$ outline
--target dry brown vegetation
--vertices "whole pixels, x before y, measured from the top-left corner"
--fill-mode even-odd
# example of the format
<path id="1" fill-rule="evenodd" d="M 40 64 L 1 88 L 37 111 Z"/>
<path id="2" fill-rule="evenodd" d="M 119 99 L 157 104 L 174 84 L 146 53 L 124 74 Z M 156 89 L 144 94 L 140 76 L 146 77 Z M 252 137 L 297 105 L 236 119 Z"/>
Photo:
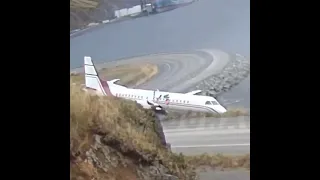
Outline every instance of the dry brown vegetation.
<path id="1" fill-rule="evenodd" d="M 202 155 L 190 156 L 184 156 L 187 163 L 192 165 L 198 168 L 201 167 L 208 167 L 216 169 L 217 168 L 221 170 L 222 169 L 241 168 L 245 168 L 250 170 L 250 154 L 243 155 L 239 156 L 229 156 L 218 154 L 214 155 L 206 154 L 200 154 Z"/>
<path id="2" fill-rule="evenodd" d="M 199 156 L 189 156 L 179 155 L 171 152 L 163 146 L 157 133 L 154 113 L 150 110 L 143 109 L 134 102 L 110 97 L 105 97 L 91 96 L 85 93 L 77 86 L 71 84 L 70 89 L 70 153 L 70 179 L 74 180 L 109 179 L 119 180 L 128 179 L 147 179 L 166 174 L 171 174 L 176 176 L 180 179 L 195 179 L 196 176 L 194 167 L 199 166 L 208 165 L 212 167 L 249 167 L 250 161 L 250 157 L 229 157 L 220 155 L 216 156 L 205 155 Z"/>
<path id="3" fill-rule="evenodd" d="M 70 98 L 70 153 L 71 179 L 80 179 L 80 177 L 87 179 L 109 179 L 114 178 L 119 180 L 125 177 L 116 177 L 117 173 L 114 172 L 125 170 L 129 176 L 127 179 L 137 179 L 140 173 L 136 170 L 141 168 L 151 166 L 156 163 L 161 164 L 167 169 L 167 173 L 176 175 L 183 179 L 193 179 L 193 173 L 191 167 L 184 163 L 178 161 L 174 161 L 176 155 L 170 152 L 162 145 L 158 136 L 155 130 L 155 126 L 154 115 L 152 111 L 143 109 L 135 104 L 135 102 L 106 97 L 100 97 L 87 95 L 75 86 L 70 86 L 71 93 Z M 109 168 L 105 170 L 97 167 L 88 161 L 88 152 L 93 151 L 91 146 L 95 143 L 95 137 L 99 136 L 100 141 L 104 146 L 108 146 L 108 151 L 111 152 L 108 156 L 100 159 L 111 159 L 116 158 L 116 165 L 112 165 L 112 160 L 104 166 Z M 126 157 L 131 160 L 125 160 Z"/>
<path id="4" fill-rule="evenodd" d="M 101 0 L 70 0 L 70 29 L 74 29 L 83 27 L 94 20 L 92 13 L 93 12 L 94 12 L 98 5 L 100 1 Z"/>
<path id="5" fill-rule="evenodd" d="M 146 64 L 127 65 L 123 65 L 112 68 L 103 68 L 99 70 L 99 74 L 103 79 L 108 80 L 116 79 L 120 79 L 119 84 L 121 84 L 129 86 L 136 86 L 140 84 L 144 83 L 158 73 L 158 68 L 157 66 L 153 64 L 145 63 Z M 71 74 L 71 81 L 76 83 L 79 84 L 83 84 L 84 82 L 84 75 L 82 74 Z"/>
<path id="6" fill-rule="evenodd" d="M 96 8 L 98 4 L 98 0 L 70 0 L 70 6 L 71 10 L 73 8 Z"/>

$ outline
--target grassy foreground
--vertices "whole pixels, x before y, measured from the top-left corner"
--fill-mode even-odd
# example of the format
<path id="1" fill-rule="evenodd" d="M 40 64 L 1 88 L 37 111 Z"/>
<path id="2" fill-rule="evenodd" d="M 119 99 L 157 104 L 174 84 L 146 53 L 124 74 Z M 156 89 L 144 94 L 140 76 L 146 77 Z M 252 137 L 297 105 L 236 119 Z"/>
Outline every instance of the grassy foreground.
<path id="1" fill-rule="evenodd" d="M 250 167 L 250 156 L 233 157 L 218 155 L 185 156 L 181 154 L 176 154 L 169 151 L 161 144 L 160 139 L 156 131 L 157 127 L 154 114 L 151 110 L 147 110 L 137 106 L 135 102 L 111 97 L 105 97 L 91 96 L 81 91 L 80 88 L 74 85 L 70 85 L 70 179 L 74 180 L 105 179 L 121 180 L 126 179 L 130 180 L 164 178 L 163 174 L 171 174 L 176 176 L 180 179 L 196 179 L 195 167 L 202 166 L 221 167 L 225 168 Z"/>
<path id="2" fill-rule="evenodd" d="M 158 136 L 155 130 L 156 126 L 153 112 L 139 107 L 134 102 L 107 97 L 100 97 L 87 95 L 75 86 L 70 86 L 71 93 L 70 98 L 70 167 L 71 171 L 70 178 L 75 179 L 139 179 L 142 177 L 147 177 L 152 178 L 147 168 L 161 164 L 167 173 L 176 175 L 182 179 L 194 179 L 195 174 L 190 166 L 180 160 L 178 156 L 170 152 L 162 145 Z M 89 159 L 95 159 L 87 153 L 93 151 L 98 157 L 95 163 L 90 163 Z M 100 150 L 91 147 L 96 145 L 97 137 L 99 137 L 101 143 Z M 126 174 L 126 177 L 120 176 Z"/>
<path id="3" fill-rule="evenodd" d="M 120 79 L 120 80 L 119 84 L 123 84 L 129 86 L 136 86 L 143 83 L 147 81 L 151 78 L 158 73 L 158 68 L 156 65 L 148 63 L 144 63 L 146 64 L 127 65 L 123 65 L 112 68 L 103 68 L 99 70 L 99 74 L 103 79 L 108 80 L 116 79 Z M 84 82 L 84 78 L 83 74 L 71 74 L 71 81 L 78 84 L 83 84 Z"/>

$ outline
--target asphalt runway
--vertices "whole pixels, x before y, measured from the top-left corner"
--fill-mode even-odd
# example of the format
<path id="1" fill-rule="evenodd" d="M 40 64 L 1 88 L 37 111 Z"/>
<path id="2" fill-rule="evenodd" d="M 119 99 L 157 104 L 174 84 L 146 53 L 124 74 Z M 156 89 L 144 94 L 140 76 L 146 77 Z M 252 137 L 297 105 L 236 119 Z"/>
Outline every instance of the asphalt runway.
<path id="1" fill-rule="evenodd" d="M 246 154 L 250 153 L 250 116 L 245 116 L 243 117 L 221 118 L 198 118 L 177 120 L 173 120 L 163 121 L 163 125 L 166 138 L 167 141 L 171 143 L 172 148 L 174 152 L 183 152 L 184 154 L 188 154 L 193 155 L 201 153 L 220 153 L 233 155 L 237 155 Z"/>

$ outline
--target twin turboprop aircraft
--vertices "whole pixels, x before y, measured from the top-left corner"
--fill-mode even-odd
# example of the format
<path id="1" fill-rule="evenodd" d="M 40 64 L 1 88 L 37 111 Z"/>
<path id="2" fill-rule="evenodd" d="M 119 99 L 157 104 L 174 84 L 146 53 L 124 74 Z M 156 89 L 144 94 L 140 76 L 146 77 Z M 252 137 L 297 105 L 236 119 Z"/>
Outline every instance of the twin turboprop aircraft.
<path id="1" fill-rule="evenodd" d="M 158 113 L 162 114 L 166 114 L 167 110 L 179 110 L 201 112 L 217 113 L 220 114 L 224 113 L 227 111 L 214 97 L 197 95 L 196 94 L 202 91 L 200 90 L 193 91 L 186 93 L 178 93 L 166 92 L 155 90 L 134 89 L 119 85 L 115 83 L 121 79 L 116 79 L 109 81 L 105 81 L 100 78 L 91 57 L 85 56 L 84 59 L 85 81 L 85 88 L 93 90 L 100 95 L 110 96 L 114 96 L 126 99 L 135 101 L 147 109 L 151 109 Z"/>

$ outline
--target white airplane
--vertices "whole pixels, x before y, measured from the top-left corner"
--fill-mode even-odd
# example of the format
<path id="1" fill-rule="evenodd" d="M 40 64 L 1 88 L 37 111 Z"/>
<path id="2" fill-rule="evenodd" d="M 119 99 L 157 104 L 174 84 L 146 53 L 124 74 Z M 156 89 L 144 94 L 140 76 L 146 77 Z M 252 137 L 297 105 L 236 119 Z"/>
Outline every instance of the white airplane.
<path id="1" fill-rule="evenodd" d="M 105 81 L 100 78 L 91 57 L 85 56 L 84 58 L 85 80 L 85 90 L 94 90 L 95 93 L 99 95 L 109 96 L 113 96 L 135 101 L 142 106 L 147 109 L 153 109 L 156 113 L 165 114 L 167 113 L 167 110 L 180 110 L 202 112 L 218 113 L 219 114 L 224 113 L 227 111 L 215 98 L 208 96 L 194 95 L 202 91 L 201 90 L 197 90 L 186 93 L 179 93 L 165 92 L 157 90 L 153 90 L 133 89 L 122 86 L 114 83 L 121 79 L 114 79 L 110 81 Z"/>

